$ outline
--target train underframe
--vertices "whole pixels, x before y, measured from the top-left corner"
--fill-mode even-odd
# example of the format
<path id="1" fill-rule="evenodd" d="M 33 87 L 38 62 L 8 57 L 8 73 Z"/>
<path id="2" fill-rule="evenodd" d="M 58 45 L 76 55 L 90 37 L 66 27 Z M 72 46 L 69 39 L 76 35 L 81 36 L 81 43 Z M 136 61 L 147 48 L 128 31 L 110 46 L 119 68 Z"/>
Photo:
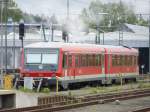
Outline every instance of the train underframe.
<path id="1" fill-rule="evenodd" d="M 64 89 L 62 90 L 72 89 L 79 88 L 87 86 L 94 86 L 109 85 L 114 84 L 127 83 L 133 81 L 131 82 L 136 82 L 138 78 L 138 75 L 136 74 L 133 75 L 133 74 L 129 76 L 125 76 L 109 77 L 104 77 L 94 78 L 78 79 L 62 80 L 62 78 L 58 78 L 54 77 L 50 78 L 44 78 L 42 85 L 42 86 L 55 87 L 56 87 L 57 83 L 58 85 L 61 90 Z"/>

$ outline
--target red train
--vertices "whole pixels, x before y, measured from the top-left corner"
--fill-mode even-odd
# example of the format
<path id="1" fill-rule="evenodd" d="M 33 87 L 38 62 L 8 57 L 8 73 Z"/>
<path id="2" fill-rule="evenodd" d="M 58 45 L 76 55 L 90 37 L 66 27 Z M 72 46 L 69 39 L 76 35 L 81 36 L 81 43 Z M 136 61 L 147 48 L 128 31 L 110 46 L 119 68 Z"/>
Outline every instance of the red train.
<path id="1" fill-rule="evenodd" d="M 41 43 L 36 43 L 25 46 L 23 50 L 22 51 L 22 57 L 21 72 L 22 76 L 27 77 L 40 77 L 49 79 L 49 83 L 52 84 L 56 84 L 56 77 L 60 83 L 58 84 L 64 88 L 68 88 L 68 85 L 70 85 L 78 83 L 86 83 L 84 82 L 90 83 L 97 82 L 103 84 L 111 83 L 116 82 L 119 78 L 120 80 L 120 73 L 122 77 L 122 78 L 127 81 L 129 79 L 136 79 L 139 73 L 138 66 L 138 50 L 137 50 L 133 48 L 129 48 L 120 46 L 104 45 L 100 45 L 76 43 L 71 43 L 51 42 L 39 42 Z"/>

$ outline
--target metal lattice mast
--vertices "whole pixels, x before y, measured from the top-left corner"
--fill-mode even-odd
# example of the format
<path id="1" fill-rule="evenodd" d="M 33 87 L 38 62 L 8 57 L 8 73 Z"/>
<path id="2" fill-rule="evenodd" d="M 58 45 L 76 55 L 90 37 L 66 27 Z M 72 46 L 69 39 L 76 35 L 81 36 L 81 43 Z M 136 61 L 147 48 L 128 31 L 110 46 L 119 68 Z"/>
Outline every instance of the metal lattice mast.
<path id="1" fill-rule="evenodd" d="M 150 72 L 150 0 L 149 2 L 149 74 Z"/>

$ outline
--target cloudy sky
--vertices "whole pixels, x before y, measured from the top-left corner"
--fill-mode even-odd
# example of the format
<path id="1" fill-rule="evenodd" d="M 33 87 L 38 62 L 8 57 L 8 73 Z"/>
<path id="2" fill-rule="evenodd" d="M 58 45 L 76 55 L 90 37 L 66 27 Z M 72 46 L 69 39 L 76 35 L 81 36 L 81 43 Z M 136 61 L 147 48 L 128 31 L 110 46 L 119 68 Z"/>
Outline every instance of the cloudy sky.
<path id="1" fill-rule="evenodd" d="M 67 11 L 66 3 L 67 5 L 67 0 L 16 0 L 19 7 L 24 11 L 30 13 L 39 14 L 39 15 L 43 14 L 45 15 L 49 15 L 51 16 L 54 12 L 57 15 L 66 15 L 66 9 Z M 150 0 L 122 0 L 122 1 L 127 3 L 130 7 L 133 7 L 136 13 L 149 13 L 149 2 Z M 81 10 L 85 7 L 89 7 L 88 6 L 92 0 L 69 0 L 70 2 L 70 10 L 71 14 L 79 14 Z M 121 0 L 99 0 L 105 3 L 110 2 L 110 1 L 113 2 L 117 2 Z"/>

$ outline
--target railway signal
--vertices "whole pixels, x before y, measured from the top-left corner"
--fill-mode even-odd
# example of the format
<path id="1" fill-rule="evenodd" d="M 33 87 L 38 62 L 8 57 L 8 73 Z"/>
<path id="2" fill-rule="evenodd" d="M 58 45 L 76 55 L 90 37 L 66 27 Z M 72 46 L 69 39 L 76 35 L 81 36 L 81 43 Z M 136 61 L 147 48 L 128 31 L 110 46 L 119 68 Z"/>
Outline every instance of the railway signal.
<path id="1" fill-rule="evenodd" d="M 62 27 L 62 40 L 63 38 L 64 42 L 68 42 L 68 37 L 69 39 L 68 34 L 68 25 L 66 24 L 65 23 Z"/>
<path id="2" fill-rule="evenodd" d="M 24 35 L 24 31 L 25 27 L 24 28 L 24 23 L 20 23 L 19 26 L 19 39 L 22 40 L 23 40 Z"/>
<path id="3" fill-rule="evenodd" d="M 22 44 L 22 49 L 23 47 L 23 39 L 25 31 L 25 26 L 23 21 L 21 21 L 21 23 L 19 25 L 19 39 L 21 40 Z"/>

